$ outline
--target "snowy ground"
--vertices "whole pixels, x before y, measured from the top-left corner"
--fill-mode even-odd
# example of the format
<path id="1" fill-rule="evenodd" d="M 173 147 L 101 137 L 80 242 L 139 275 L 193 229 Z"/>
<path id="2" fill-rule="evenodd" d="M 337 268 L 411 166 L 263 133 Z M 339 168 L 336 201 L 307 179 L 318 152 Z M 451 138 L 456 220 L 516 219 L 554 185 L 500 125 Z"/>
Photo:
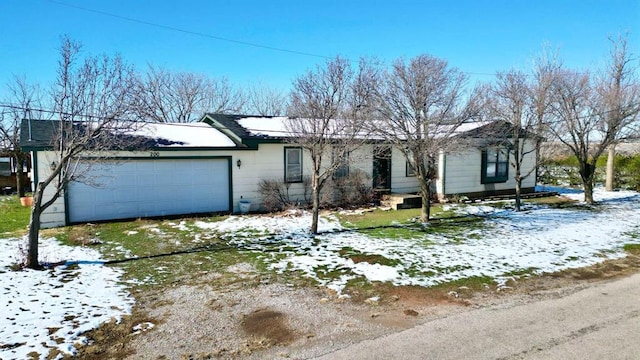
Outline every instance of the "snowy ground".
<path id="1" fill-rule="evenodd" d="M 518 272 L 548 272 L 594 264 L 608 258 L 623 257 L 623 244 L 640 242 L 628 232 L 639 232 L 640 216 L 640 194 L 626 191 L 606 193 L 597 189 L 594 198 L 602 204 L 594 210 L 586 205 L 567 209 L 554 209 L 543 206 L 530 206 L 526 211 L 515 213 L 490 203 L 481 205 L 449 205 L 450 209 L 460 214 L 480 215 L 485 219 L 480 226 L 460 225 L 461 230 L 454 234 L 418 232 L 406 239 L 376 237 L 353 231 L 345 231 L 335 216 L 322 217 L 318 228 L 325 234 L 314 237 L 308 234 L 310 216 L 307 212 L 294 211 L 278 216 L 251 215 L 230 217 L 222 222 L 197 221 L 189 226 L 185 222 L 175 225 L 176 231 L 194 232 L 194 243 L 216 236 L 258 253 L 269 267 L 281 272 L 298 271 L 340 294 L 349 280 L 366 278 L 371 281 L 388 281 L 398 285 L 429 285 L 474 276 L 491 276 L 502 283 Z M 80 334 L 107 321 L 117 321 L 123 315 L 129 313 L 134 302 L 124 287 L 119 284 L 120 270 L 102 265 L 98 251 L 88 248 L 63 246 L 53 239 L 41 240 L 41 259 L 52 263 L 63 259 L 82 260 L 79 265 L 57 267 L 46 271 L 11 271 L 8 267 L 19 258 L 18 239 L 0 239 L 0 359 L 24 359 L 31 352 L 38 352 L 42 359 L 53 347 L 68 353 L 74 353 L 73 343 L 85 341 Z M 345 248 L 360 254 L 382 256 L 388 265 L 355 262 L 343 252 Z M 565 196 L 583 200 L 582 192 L 561 190 Z"/>
<path id="2" fill-rule="evenodd" d="M 293 214 L 284 217 L 249 216 L 231 217 L 225 221 L 213 223 L 201 222 L 195 224 L 201 228 L 217 231 L 228 240 L 259 252 L 271 268 L 282 272 L 297 270 L 340 293 L 349 280 L 364 277 L 371 281 L 388 281 L 398 285 L 416 285 L 427 286 L 473 276 L 490 276 L 503 283 L 517 273 L 522 271 L 539 273 L 586 266 L 611 258 L 618 258 L 625 255 L 622 249 L 623 244 L 639 242 L 626 233 L 631 230 L 637 230 L 640 223 L 640 195 L 634 192 L 624 191 L 608 193 L 597 189 L 593 197 L 602 204 L 596 211 L 587 208 L 555 209 L 542 206 L 531 207 L 526 211 L 518 213 L 487 205 L 450 205 L 451 209 L 461 214 L 489 215 L 481 226 L 462 234 L 428 234 L 413 236 L 409 239 L 388 239 L 370 236 L 357 232 L 331 232 L 342 228 L 335 217 L 323 217 L 319 227 L 321 232 L 329 232 L 313 238 L 305 231 L 310 223 L 309 213 Z M 338 252 L 345 247 L 363 254 L 381 255 L 393 266 L 364 262 L 356 263 Z M 582 191 L 553 189 L 559 190 L 566 196 L 579 200 L 583 199 Z"/>
<path id="3" fill-rule="evenodd" d="M 95 250 L 81 247 L 64 246 L 53 238 L 41 240 L 39 249 L 42 261 L 53 262 L 68 259 L 80 260 L 82 264 L 69 266 L 60 266 L 51 270 L 39 271 L 30 270 L 14 271 L 7 268 L 22 258 L 20 247 L 21 239 L 0 239 L 0 359 L 27 359 L 30 352 L 38 352 L 40 359 L 45 359 L 51 349 L 57 349 L 65 353 L 75 354 L 74 343 L 86 341 L 80 334 L 97 327 L 101 322 L 118 321 L 122 315 L 129 314 L 134 301 L 118 282 L 121 274 L 119 270 L 102 265 L 99 260 L 101 255 Z"/>

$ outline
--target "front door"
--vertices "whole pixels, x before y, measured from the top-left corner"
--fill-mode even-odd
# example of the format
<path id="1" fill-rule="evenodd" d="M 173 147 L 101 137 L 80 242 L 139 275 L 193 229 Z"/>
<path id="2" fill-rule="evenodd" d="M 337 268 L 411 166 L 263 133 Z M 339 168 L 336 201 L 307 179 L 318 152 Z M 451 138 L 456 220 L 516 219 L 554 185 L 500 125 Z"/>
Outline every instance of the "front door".
<path id="1" fill-rule="evenodd" d="M 373 157 L 373 188 L 376 190 L 382 190 L 391 191 L 391 148 L 387 146 L 383 147 L 375 147 Z"/>

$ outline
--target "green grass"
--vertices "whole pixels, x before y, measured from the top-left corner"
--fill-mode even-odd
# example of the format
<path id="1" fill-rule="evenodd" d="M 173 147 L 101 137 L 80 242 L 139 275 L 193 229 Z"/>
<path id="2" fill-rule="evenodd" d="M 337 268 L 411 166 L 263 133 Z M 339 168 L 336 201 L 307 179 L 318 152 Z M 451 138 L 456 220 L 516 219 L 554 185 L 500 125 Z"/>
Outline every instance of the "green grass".
<path id="1" fill-rule="evenodd" d="M 197 282 L 205 275 L 212 274 L 221 285 L 227 285 L 244 279 L 226 270 L 229 266 L 239 263 L 250 263 L 259 274 L 267 270 L 259 258 L 260 254 L 235 249 L 219 238 L 211 231 L 196 228 L 194 224 L 198 218 L 175 220 L 142 220 L 84 225 L 78 225 L 50 230 L 54 235 L 65 244 L 90 246 L 100 251 L 106 260 L 119 260 L 134 259 L 110 265 L 122 268 L 125 272 L 123 280 L 145 283 L 140 288 L 154 287 L 187 282 Z M 187 231 L 174 227 L 183 220 Z M 208 221 L 218 221 L 221 217 L 204 219 Z"/>
<path id="2" fill-rule="evenodd" d="M 640 244 L 634 243 L 630 243 L 632 244 L 625 244 L 623 247 L 624 251 L 635 254 L 640 254 Z"/>
<path id="3" fill-rule="evenodd" d="M 26 233 L 29 222 L 30 212 L 31 208 L 21 206 L 19 197 L 14 195 L 15 196 L 0 196 L 0 236 L 20 236 Z"/>
<path id="4" fill-rule="evenodd" d="M 357 231 L 374 238 L 393 239 L 419 239 L 424 237 L 425 233 L 421 228 L 409 227 L 394 226 L 392 227 L 381 227 L 369 229 L 362 229 Z"/>
<path id="5" fill-rule="evenodd" d="M 353 229 L 372 237 L 390 239 L 424 239 L 426 234 L 446 234 L 454 237 L 458 235 L 468 239 L 468 230 L 481 228 L 484 224 L 484 219 L 480 217 L 456 217 L 453 210 L 444 211 L 442 205 L 434 205 L 431 212 L 432 218 L 426 225 L 418 221 L 421 214 L 421 209 L 385 210 L 376 210 L 356 215 L 339 215 L 340 222 L 347 228 Z"/>
<path id="6" fill-rule="evenodd" d="M 357 228 L 357 229 L 378 227 L 394 225 L 395 224 L 405 225 L 414 223 L 421 217 L 421 209 L 417 208 L 415 209 L 389 210 L 381 210 L 379 209 L 361 214 L 355 215 L 338 215 L 341 222 L 344 225 L 350 228 Z M 451 212 L 444 211 L 441 205 L 434 205 L 431 209 L 431 215 L 432 219 L 447 217 L 451 217 Z"/>
<path id="7" fill-rule="evenodd" d="M 376 264 L 390 266 L 395 266 L 401 263 L 399 260 L 389 259 L 381 255 L 377 254 L 370 254 L 359 251 L 354 249 L 350 247 L 344 247 L 338 252 L 342 256 L 351 259 L 354 263 L 358 263 L 365 262 L 371 264 Z"/>

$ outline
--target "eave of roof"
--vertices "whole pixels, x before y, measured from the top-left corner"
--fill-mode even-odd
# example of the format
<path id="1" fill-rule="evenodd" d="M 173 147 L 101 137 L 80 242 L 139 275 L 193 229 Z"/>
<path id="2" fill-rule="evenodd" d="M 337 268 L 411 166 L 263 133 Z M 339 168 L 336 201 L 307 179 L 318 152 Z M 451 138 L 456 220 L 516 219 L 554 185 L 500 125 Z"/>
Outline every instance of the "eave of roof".
<path id="1" fill-rule="evenodd" d="M 156 123 L 133 123 L 137 126 L 127 129 L 114 131 L 112 136 L 122 139 L 132 138 L 131 148 L 117 149 L 122 150 L 158 149 L 165 150 L 170 149 L 174 150 L 181 149 L 225 149 L 237 148 L 238 144 L 216 128 L 203 123 L 178 124 Z M 21 147 L 28 151 L 53 149 L 52 145 L 61 122 L 54 120 L 32 120 L 24 119 L 21 124 Z M 91 123 L 76 122 L 80 126 L 91 126 Z"/>

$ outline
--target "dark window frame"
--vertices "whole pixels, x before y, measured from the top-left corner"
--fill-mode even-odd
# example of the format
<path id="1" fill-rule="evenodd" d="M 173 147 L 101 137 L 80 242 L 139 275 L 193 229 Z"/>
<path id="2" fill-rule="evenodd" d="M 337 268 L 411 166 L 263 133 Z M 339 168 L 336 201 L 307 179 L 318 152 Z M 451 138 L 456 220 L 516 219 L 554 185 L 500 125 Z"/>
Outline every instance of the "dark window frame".
<path id="1" fill-rule="evenodd" d="M 481 175 L 481 184 L 502 183 L 508 182 L 509 177 L 509 150 L 504 147 L 495 147 L 482 150 Z M 490 167 L 493 168 L 491 172 L 488 171 Z"/>

